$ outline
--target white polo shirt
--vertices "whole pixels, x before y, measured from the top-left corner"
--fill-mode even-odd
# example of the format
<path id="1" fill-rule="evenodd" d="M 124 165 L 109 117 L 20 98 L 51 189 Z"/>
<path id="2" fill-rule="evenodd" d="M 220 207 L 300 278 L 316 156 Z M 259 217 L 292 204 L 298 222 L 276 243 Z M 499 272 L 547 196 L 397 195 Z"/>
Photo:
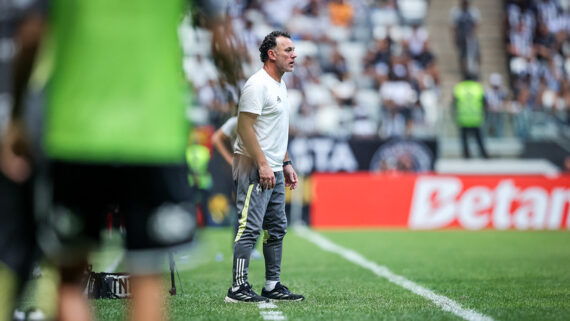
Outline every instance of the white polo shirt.
<path id="1" fill-rule="evenodd" d="M 289 117 L 289 107 L 287 95 L 287 89 L 283 78 L 280 83 L 274 79 L 262 68 L 250 77 L 243 88 L 239 103 L 238 112 L 247 112 L 259 115 L 254 124 L 254 130 L 259 144 L 270 166 L 273 171 L 282 171 L 282 164 L 286 154 L 288 141 Z M 233 152 L 251 157 L 247 151 L 238 133 Z"/>

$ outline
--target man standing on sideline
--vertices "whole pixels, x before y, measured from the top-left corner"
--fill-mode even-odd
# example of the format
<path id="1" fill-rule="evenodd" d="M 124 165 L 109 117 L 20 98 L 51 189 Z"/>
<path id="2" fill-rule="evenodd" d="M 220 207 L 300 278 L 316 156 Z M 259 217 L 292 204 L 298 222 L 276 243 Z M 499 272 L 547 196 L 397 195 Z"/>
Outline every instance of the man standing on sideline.
<path id="1" fill-rule="evenodd" d="M 455 112 L 456 120 L 461 132 L 461 139 L 464 158 L 470 158 L 469 145 L 468 147 L 467 135 L 473 135 L 477 142 L 481 154 L 483 158 L 488 158 L 481 136 L 481 130 L 484 120 L 484 109 L 485 105 L 484 96 L 484 90 L 482 85 L 476 81 L 476 76 L 472 74 L 468 74 L 463 81 L 456 85 L 454 89 L 453 103 L 455 108 Z"/>
<path id="2" fill-rule="evenodd" d="M 239 226 L 234 245 L 233 272 L 233 283 L 225 298 L 225 302 L 260 302 L 268 299 L 298 301 L 303 300 L 304 296 L 291 293 L 280 281 L 283 238 L 286 232 L 287 222 L 285 210 L 285 186 L 295 189 L 297 185 L 297 176 L 287 153 L 289 118 L 289 108 L 285 83 L 282 77 L 284 73 L 293 71 L 296 56 L 293 43 L 288 32 L 274 31 L 265 37 L 259 49 L 263 68 L 250 77 L 243 88 L 238 111 L 238 135 L 235 145 L 235 156 L 233 162 L 233 175 L 236 191 L 236 202 L 239 218 Z M 263 246 L 266 274 L 266 282 L 260 296 L 253 290 L 247 279 L 250 253 L 262 230 L 264 231 Z"/>

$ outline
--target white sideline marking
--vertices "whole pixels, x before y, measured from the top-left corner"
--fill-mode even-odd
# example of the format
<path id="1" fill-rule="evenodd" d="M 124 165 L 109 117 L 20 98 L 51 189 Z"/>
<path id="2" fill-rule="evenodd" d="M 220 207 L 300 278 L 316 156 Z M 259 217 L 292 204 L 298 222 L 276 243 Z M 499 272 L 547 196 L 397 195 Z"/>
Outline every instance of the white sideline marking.
<path id="1" fill-rule="evenodd" d="M 261 309 L 271 309 L 278 308 L 276 307 L 278 306 L 271 302 L 262 302 L 258 304 L 258 307 Z"/>
<path id="2" fill-rule="evenodd" d="M 276 309 L 279 308 L 274 303 L 270 302 L 269 303 L 265 302 L 260 302 L 258 306 L 260 310 L 260 314 L 264 320 L 273 320 L 280 321 L 287 320 L 286 316 L 284 315 L 282 311 Z M 266 309 L 272 309 L 270 310 L 264 310 Z"/>
<path id="3" fill-rule="evenodd" d="M 352 250 L 348 249 L 336 244 L 324 237 L 314 232 L 310 231 L 307 227 L 300 226 L 295 229 L 298 235 L 312 242 L 318 246 L 323 250 L 338 254 L 349 261 L 369 270 L 375 274 L 386 279 L 390 282 L 394 283 L 402 287 L 431 301 L 445 311 L 450 312 L 468 321 L 494 321 L 491 317 L 485 315 L 470 309 L 464 308 L 458 303 L 453 300 L 442 295 L 439 295 L 434 292 L 403 277 L 392 272 L 385 266 L 381 266 L 373 262 L 368 260 L 360 254 Z"/>
<path id="4" fill-rule="evenodd" d="M 111 273 L 115 271 L 122 260 L 125 254 L 124 252 L 121 252 L 109 266 L 105 269 L 104 270 L 105 273 Z"/>

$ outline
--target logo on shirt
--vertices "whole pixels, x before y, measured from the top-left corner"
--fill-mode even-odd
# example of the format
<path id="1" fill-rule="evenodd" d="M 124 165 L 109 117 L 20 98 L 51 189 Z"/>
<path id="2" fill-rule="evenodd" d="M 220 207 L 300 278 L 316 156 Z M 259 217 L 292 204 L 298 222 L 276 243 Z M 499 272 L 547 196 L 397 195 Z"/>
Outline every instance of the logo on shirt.
<path id="1" fill-rule="evenodd" d="M 277 97 L 277 102 L 280 103 L 281 103 L 281 99 L 278 95 Z"/>

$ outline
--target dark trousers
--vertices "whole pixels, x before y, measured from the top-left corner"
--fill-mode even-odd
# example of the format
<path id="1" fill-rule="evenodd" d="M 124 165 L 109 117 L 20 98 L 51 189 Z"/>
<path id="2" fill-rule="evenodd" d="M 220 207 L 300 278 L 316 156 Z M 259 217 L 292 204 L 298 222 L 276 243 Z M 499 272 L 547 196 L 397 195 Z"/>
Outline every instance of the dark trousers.
<path id="1" fill-rule="evenodd" d="M 238 286 L 247 282 L 251 252 L 260 234 L 264 231 L 263 242 L 263 253 L 265 261 L 265 274 L 266 280 L 279 281 L 280 277 L 283 245 L 283 239 L 286 233 L 287 223 L 285 208 L 285 188 L 284 175 L 282 171 L 274 172 L 276 184 L 274 188 L 263 190 L 259 184 L 259 177 L 258 168 L 251 158 L 235 154 L 233 164 L 233 175 L 236 194 L 236 207 L 240 216 L 239 226 L 234 245 L 233 270 L 233 286 Z"/>
<path id="2" fill-rule="evenodd" d="M 36 241 L 36 227 L 33 210 L 33 179 L 30 179 L 24 183 L 15 183 L 9 179 L 0 172 L 0 265 L 5 265 L 13 272 L 17 274 L 17 288 L 15 292 L 5 294 L 12 298 L 13 294 L 17 299 L 22 292 L 24 284 L 30 277 L 34 262 L 38 259 L 40 253 Z M 10 310 L 14 307 L 10 306 L 1 308 Z"/>
<path id="3" fill-rule="evenodd" d="M 479 147 L 480 153 L 483 158 L 489 158 L 485 148 L 482 140 L 481 131 L 479 127 L 460 127 L 461 131 L 461 138 L 463 153 L 464 158 L 470 158 L 470 154 L 468 145 L 467 136 L 469 135 L 474 136 L 476 140 Z"/>

